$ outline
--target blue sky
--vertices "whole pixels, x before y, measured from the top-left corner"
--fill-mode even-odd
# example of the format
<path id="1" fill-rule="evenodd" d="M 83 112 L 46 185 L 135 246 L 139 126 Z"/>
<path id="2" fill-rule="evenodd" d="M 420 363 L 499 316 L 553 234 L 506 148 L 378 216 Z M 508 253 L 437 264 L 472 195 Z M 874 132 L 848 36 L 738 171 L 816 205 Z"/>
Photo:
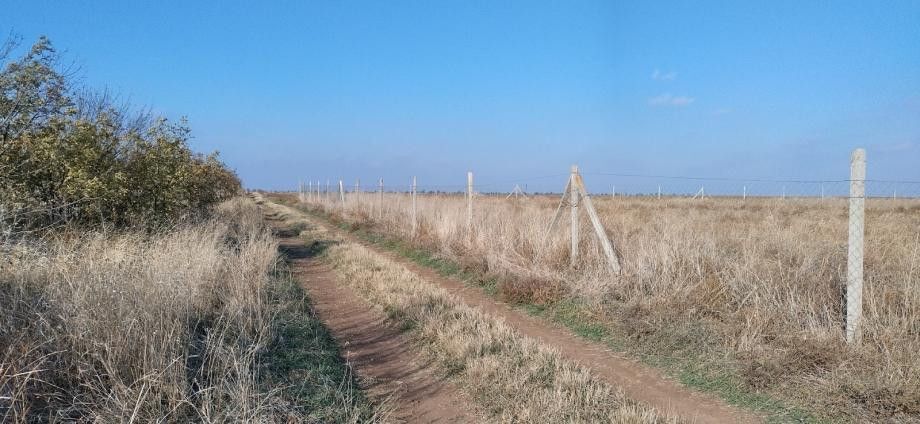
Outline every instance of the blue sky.
<path id="1" fill-rule="evenodd" d="M 91 88 L 109 88 L 134 103 L 173 117 L 188 116 L 197 149 L 218 150 L 249 187 L 293 188 L 299 178 L 377 181 L 404 184 L 410 175 L 418 175 L 420 185 L 463 185 L 467 169 L 476 172 L 478 182 L 509 190 L 517 180 L 533 189 L 556 189 L 565 180 L 530 178 L 565 173 L 573 162 L 586 172 L 750 178 L 846 179 L 850 149 L 859 145 L 867 148 L 870 178 L 920 181 L 920 2 L 721 2 L 505 1 L 149 2 L 3 1 L 0 31 L 18 33 L 27 43 L 44 34 L 81 67 L 82 82 Z M 617 183 L 616 177 L 586 175 L 587 184 L 606 187 Z"/>

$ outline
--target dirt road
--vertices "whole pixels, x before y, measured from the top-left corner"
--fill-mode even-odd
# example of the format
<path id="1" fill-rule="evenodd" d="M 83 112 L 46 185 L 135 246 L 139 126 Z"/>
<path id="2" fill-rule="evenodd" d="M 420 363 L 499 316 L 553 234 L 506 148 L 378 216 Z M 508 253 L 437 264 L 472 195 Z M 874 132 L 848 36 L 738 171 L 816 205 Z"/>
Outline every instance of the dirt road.
<path id="1" fill-rule="evenodd" d="M 481 421 L 471 402 L 449 382 L 436 375 L 433 367 L 417 353 L 411 341 L 398 329 L 388 323 L 385 314 L 364 301 L 345 284 L 339 283 L 331 270 L 314 257 L 314 250 L 305 245 L 303 240 L 280 230 L 280 250 L 291 263 L 295 277 L 307 290 L 319 318 L 328 328 L 342 348 L 345 358 L 353 367 L 363 382 L 363 387 L 376 402 L 391 402 L 394 410 L 390 418 L 397 422 L 420 423 L 473 423 Z"/>
<path id="2" fill-rule="evenodd" d="M 361 245 L 405 267 L 433 284 L 437 284 L 459 297 L 468 305 L 479 308 L 485 313 L 501 318 L 518 331 L 557 349 L 567 358 L 588 367 L 597 375 L 615 387 L 622 388 L 628 397 L 650 404 L 664 413 L 680 417 L 690 422 L 713 423 L 755 423 L 764 421 L 763 417 L 730 406 L 714 396 L 689 389 L 652 368 L 638 362 L 622 356 L 602 345 L 581 339 L 562 327 L 526 314 L 490 297 L 479 289 L 452 278 L 445 278 L 432 269 L 421 266 L 404 257 L 378 247 L 325 223 L 318 223 L 344 239 Z M 318 218 L 307 216 L 309 220 L 316 223 Z"/>

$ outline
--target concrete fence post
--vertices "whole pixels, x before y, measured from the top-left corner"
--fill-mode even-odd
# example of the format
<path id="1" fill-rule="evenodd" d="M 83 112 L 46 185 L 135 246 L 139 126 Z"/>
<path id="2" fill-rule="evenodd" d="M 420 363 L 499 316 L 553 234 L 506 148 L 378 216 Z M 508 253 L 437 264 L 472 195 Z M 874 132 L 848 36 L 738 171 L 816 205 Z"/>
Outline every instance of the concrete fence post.
<path id="1" fill-rule="evenodd" d="M 571 215 L 571 237 L 570 262 L 573 267 L 576 263 L 578 254 L 579 239 L 578 210 L 580 193 L 576 186 L 578 173 L 578 165 L 572 165 L 570 181 L 572 181 L 569 187 L 570 215 Z"/>
<path id="2" fill-rule="evenodd" d="M 417 183 L 416 178 L 414 175 L 412 178 L 410 195 L 411 199 L 411 233 L 413 237 L 417 234 L 418 221 L 417 220 L 417 196 L 416 192 L 417 188 Z"/>
<path id="3" fill-rule="evenodd" d="M 865 149 L 858 148 L 853 151 L 851 157 L 850 180 L 848 239 L 847 275 L 846 292 L 846 339 L 849 344 L 858 343 L 861 338 L 861 323 L 863 307 L 862 297 L 863 293 L 864 231 L 865 199 L 866 157 Z"/>
<path id="4" fill-rule="evenodd" d="M 345 205 L 345 201 L 344 188 L 343 180 L 339 179 L 339 192 L 341 205 L 344 210 Z"/>
<path id="5" fill-rule="evenodd" d="M 472 241 L 473 231 L 473 225 L 472 221 L 473 207 L 472 203 L 473 193 L 473 172 L 469 171 L 467 174 L 467 229 L 468 234 L 471 241 Z"/>
<path id="6" fill-rule="evenodd" d="M 378 185 L 378 213 L 378 220 L 382 220 L 383 212 L 383 200 L 384 182 L 383 178 L 379 178 Z"/>

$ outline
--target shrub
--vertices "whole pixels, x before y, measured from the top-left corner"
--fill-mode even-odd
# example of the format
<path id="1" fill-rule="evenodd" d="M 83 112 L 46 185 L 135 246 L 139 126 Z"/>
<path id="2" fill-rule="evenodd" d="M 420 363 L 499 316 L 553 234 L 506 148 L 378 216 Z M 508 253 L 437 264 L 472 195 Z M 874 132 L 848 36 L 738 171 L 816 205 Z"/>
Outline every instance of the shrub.
<path id="1" fill-rule="evenodd" d="M 176 123 L 143 115 L 131 118 L 104 96 L 94 98 L 76 92 L 70 85 L 65 74 L 57 70 L 58 58 L 50 42 L 41 37 L 21 59 L 7 61 L 13 42 L 0 49 L 0 206 L 5 225 L 20 230 L 54 227 L 62 224 L 130 226 L 136 225 L 157 226 L 182 216 L 202 214 L 212 206 L 240 192 L 240 181 L 219 159 L 217 153 L 206 155 L 196 154 L 188 146 L 190 130 L 184 118 Z"/>

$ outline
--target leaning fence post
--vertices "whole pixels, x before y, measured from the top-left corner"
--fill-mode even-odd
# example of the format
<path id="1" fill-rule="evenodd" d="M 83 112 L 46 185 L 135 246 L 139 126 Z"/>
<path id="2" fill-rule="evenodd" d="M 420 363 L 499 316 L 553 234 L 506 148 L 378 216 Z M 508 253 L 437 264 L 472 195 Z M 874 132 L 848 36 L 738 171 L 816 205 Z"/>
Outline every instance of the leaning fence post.
<path id="1" fill-rule="evenodd" d="M 570 181 L 572 181 L 569 187 L 569 195 L 571 215 L 571 237 L 570 260 L 571 265 L 575 265 L 577 260 L 579 239 L 578 214 L 578 208 L 580 193 L 577 189 L 576 184 L 577 184 L 578 166 L 572 164 Z"/>
<path id="2" fill-rule="evenodd" d="M 467 231 L 471 241 L 472 239 L 473 232 L 472 217 L 472 213 L 473 209 L 472 205 L 473 189 L 473 174 L 470 170 L 467 174 Z"/>
<path id="3" fill-rule="evenodd" d="M 858 148 L 853 151 L 851 157 L 849 209 L 848 242 L 846 301 L 846 339 L 848 343 L 858 343 L 861 337 L 860 324 L 862 313 L 864 238 L 865 179 L 866 175 L 866 154 L 864 149 Z"/>

